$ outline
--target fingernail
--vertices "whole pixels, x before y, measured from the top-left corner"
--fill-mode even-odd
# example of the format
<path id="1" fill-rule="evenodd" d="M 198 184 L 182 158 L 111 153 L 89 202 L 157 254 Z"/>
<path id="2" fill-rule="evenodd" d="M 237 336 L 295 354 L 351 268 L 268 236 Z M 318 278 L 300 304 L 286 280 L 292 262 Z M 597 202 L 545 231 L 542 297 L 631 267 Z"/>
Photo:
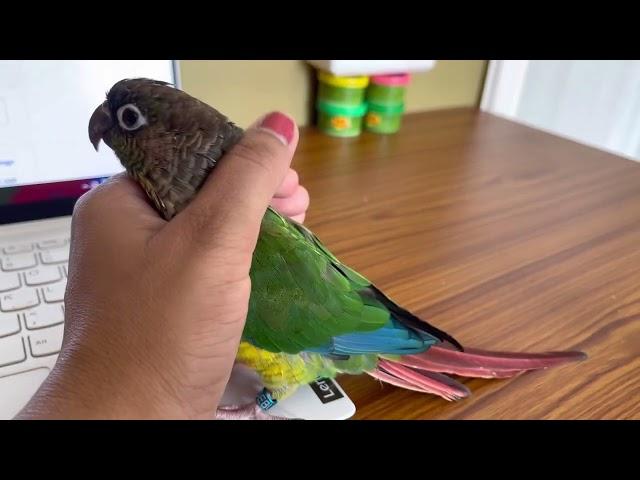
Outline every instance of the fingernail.
<path id="1" fill-rule="evenodd" d="M 273 134 L 286 145 L 289 145 L 293 139 L 295 126 L 294 122 L 287 116 L 278 112 L 272 112 L 265 117 L 260 124 L 259 128 L 266 130 Z"/>

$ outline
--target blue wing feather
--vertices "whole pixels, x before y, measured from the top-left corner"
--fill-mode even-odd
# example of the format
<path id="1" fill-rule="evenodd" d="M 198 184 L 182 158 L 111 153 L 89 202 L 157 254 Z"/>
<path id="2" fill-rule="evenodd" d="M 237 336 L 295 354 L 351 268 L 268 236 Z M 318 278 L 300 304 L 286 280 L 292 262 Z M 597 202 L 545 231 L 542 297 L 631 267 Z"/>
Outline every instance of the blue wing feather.
<path id="1" fill-rule="evenodd" d="M 331 343 L 321 347 L 307 350 L 309 352 L 331 355 L 352 355 L 373 354 L 406 355 L 421 353 L 427 350 L 435 343 L 439 343 L 438 339 L 424 332 L 417 332 L 408 328 L 392 318 L 384 327 L 374 331 L 352 333 L 334 337 Z"/>

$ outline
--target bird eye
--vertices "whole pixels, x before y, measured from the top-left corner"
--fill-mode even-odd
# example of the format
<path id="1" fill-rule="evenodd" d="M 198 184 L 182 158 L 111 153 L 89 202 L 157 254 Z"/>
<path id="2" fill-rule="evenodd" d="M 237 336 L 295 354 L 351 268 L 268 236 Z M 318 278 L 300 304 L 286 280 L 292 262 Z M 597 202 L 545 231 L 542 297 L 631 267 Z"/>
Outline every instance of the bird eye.
<path id="1" fill-rule="evenodd" d="M 120 127 L 128 131 L 132 131 L 138 129 L 147 123 L 145 118 L 135 104 L 128 104 L 119 108 L 117 112 L 117 116 Z"/>

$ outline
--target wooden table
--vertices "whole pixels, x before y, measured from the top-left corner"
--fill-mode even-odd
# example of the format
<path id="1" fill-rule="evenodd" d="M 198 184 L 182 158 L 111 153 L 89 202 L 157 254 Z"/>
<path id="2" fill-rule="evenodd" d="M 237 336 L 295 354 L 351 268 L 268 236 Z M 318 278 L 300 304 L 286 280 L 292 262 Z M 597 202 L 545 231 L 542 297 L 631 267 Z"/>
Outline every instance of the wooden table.
<path id="1" fill-rule="evenodd" d="M 384 385 L 369 377 L 341 377 L 340 382 L 356 404 L 358 419 L 640 419 L 640 164 L 471 109 L 456 109 L 407 116 L 400 134 L 389 136 L 366 134 L 354 139 L 329 138 L 310 128 L 304 132 L 294 164 L 312 197 L 307 223 L 341 260 L 360 271 L 400 304 L 452 334 L 465 345 L 479 348 L 527 351 L 578 349 L 589 353 L 588 361 L 507 380 L 464 380 L 474 395 L 457 403 Z"/>

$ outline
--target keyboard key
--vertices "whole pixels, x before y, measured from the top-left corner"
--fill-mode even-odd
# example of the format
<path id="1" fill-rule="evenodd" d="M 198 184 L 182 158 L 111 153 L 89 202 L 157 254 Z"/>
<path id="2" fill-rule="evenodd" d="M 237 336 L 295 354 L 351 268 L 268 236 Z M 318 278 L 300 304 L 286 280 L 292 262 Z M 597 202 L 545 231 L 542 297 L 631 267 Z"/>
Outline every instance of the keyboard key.
<path id="1" fill-rule="evenodd" d="M 48 283 L 52 283 L 62 279 L 62 274 L 60 270 L 57 266 L 41 266 L 34 269 L 24 272 L 25 281 L 26 285 L 33 286 L 43 285 Z"/>
<path id="2" fill-rule="evenodd" d="M 21 281 L 18 273 L 0 273 L 0 292 L 10 291 L 19 288 L 21 285 Z"/>
<path id="3" fill-rule="evenodd" d="M 65 246 L 68 242 L 68 240 L 63 238 L 64 239 L 48 239 L 37 243 L 38 247 L 38 248 L 43 249 L 59 248 Z"/>
<path id="4" fill-rule="evenodd" d="M 3 392 L 0 396 L 0 420 L 9 420 L 15 417 L 23 408 L 37 391 L 50 372 L 49 368 L 43 367 L 13 373 L 6 376 L 0 377 L 0 392 Z M 28 363 L 23 367 L 28 369 Z M 2 372 L 0 369 L 0 376 Z"/>
<path id="5" fill-rule="evenodd" d="M 0 295 L 0 310 L 4 312 L 11 312 L 30 308 L 40 304 L 40 300 L 36 290 L 27 289 L 20 290 L 8 293 L 4 293 Z"/>
<path id="6" fill-rule="evenodd" d="M 29 342 L 32 357 L 39 357 L 51 355 L 59 353 L 63 341 L 64 325 L 52 326 L 54 327 L 45 328 L 29 335 Z"/>
<path id="7" fill-rule="evenodd" d="M 42 289 L 45 302 L 49 303 L 60 302 L 64 300 L 64 296 L 66 288 L 66 282 L 62 282 L 47 286 Z"/>
<path id="8" fill-rule="evenodd" d="M 16 364 L 25 361 L 27 357 L 24 342 L 21 336 L 11 336 L 13 337 L 1 338 L 0 341 L 0 367 Z"/>
<path id="9" fill-rule="evenodd" d="M 62 263 L 66 263 L 69 258 L 69 250 L 65 249 L 57 248 L 59 249 L 46 250 L 40 253 L 40 258 L 42 263 L 46 265 L 53 264 Z"/>
<path id="10" fill-rule="evenodd" d="M 0 337 L 4 337 L 15 334 L 20 332 L 21 329 L 19 315 L 14 313 L 15 314 L 0 313 Z"/>
<path id="11" fill-rule="evenodd" d="M 30 253 L 26 253 L 22 254 L 18 254 L 9 256 L 1 256 L 0 261 L 1 267 L 3 271 L 13 271 L 25 269 L 35 267 L 37 264 L 37 262 L 34 254 Z"/>
<path id="12" fill-rule="evenodd" d="M 33 251 L 33 245 L 31 244 L 16 244 L 12 245 L 8 245 L 3 248 L 3 252 L 6 254 L 12 254 L 25 253 Z"/>
<path id="13" fill-rule="evenodd" d="M 64 322 L 64 310 L 62 304 L 55 305 L 47 304 L 43 304 L 26 312 L 23 314 L 26 326 L 27 329 L 34 330 L 60 324 Z"/>

